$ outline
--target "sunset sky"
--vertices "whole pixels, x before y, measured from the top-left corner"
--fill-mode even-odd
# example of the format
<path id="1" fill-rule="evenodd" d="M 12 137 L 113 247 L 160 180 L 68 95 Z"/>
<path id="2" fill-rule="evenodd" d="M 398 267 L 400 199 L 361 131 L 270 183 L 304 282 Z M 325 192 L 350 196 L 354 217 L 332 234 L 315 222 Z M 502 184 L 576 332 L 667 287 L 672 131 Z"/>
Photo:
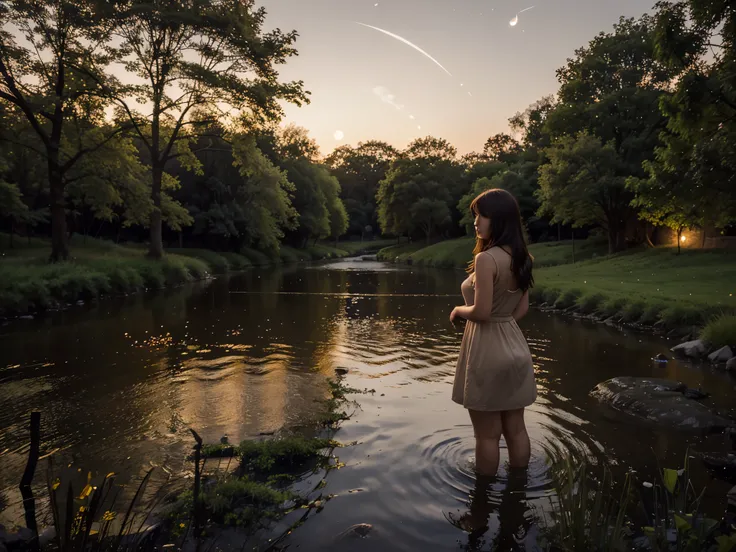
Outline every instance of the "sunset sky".
<path id="1" fill-rule="evenodd" d="M 609 31 L 620 16 L 637 17 L 650 10 L 655 0 L 459 0 L 259 0 L 268 12 L 266 28 L 296 29 L 300 34 L 296 46 L 300 55 L 279 68 L 283 80 L 303 80 L 311 95 L 311 104 L 301 108 L 286 106 L 287 121 L 307 128 L 326 155 L 337 146 L 372 139 L 381 139 L 401 148 L 415 138 L 431 134 L 451 141 L 461 154 L 481 150 L 488 136 L 508 129 L 508 118 L 543 96 L 557 91 L 555 72 L 577 48 L 584 45 L 600 31 Z M 404 38 L 425 51 L 448 71 L 402 41 L 363 25 L 373 26 Z M 509 24 L 519 14 L 516 26 Z"/>

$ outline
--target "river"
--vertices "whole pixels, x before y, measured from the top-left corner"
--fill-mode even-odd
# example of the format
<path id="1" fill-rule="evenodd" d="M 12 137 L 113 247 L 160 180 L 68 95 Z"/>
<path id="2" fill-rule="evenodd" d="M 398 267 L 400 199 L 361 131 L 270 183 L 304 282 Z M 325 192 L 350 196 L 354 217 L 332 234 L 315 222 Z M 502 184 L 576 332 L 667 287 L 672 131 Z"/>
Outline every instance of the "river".
<path id="1" fill-rule="evenodd" d="M 374 526 L 368 538 L 345 545 L 344 550 L 448 550 L 467 543 L 467 536 L 445 519 L 466 512 L 474 483 L 469 461 L 473 454 L 473 434 L 466 411 L 449 400 L 460 335 L 447 321 L 451 307 L 458 303 L 462 273 L 350 259 L 326 263 L 255 270 L 163 292 L 106 300 L 29 320 L 8 322 L 0 331 L 0 524 L 20 520 L 17 488 L 27 457 L 29 412 L 42 411 L 42 454 L 56 450 L 56 464 L 137 477 L 153 464 L 177 473 L 193 443 L 187 427 L 195 428 L 207 442 L 218 442 L 224 434 L 233 443 L 304 422 L 315 415 L 315 403 L 328 395 L 325 379 L 339 367 L 348 369 L 347 384 L 376 390 L 358 397 L 361 407 L 336 435 L 342 442 L 355 444 L 337 451 L 344 468 L 330 472 L 324 492 L 335 496 L 324 509 L 291 535 L 289 542 L 300 550 L 321 550 L 350 525 L 364 523 Z M 687 450 L 726 450 L 723 436 L 704 438 L 665 431 L 610 416 L 587 394 L 596 383 L 618 375 L 652 376 L 676 379 L 713 393 L 710 404 L 726 408 L 736 398 L 736 379 L 721 371 L 674 361 L 659 365 L 650 359 L 673 345 L 666 340 L 534 311 L 521 323 L 533 351 L 540 398 L 526 413 L 533 450 L 527 485 L 508 491 L 503 470 L 490 492 L 488 541 L 523 527 L 533 533 L 533 518 L 548 506 L 553 487 L 547 469 L 545 447 L 548 441 L 621 474 L 631 467 L 643 477 L 654 477 L 657 464 L 679 468 Z M 694 462 L 695 485 L 706 488 L 706 504 L 716 512 L 725 504 L 726 485 L 712 479 Z M 45 481 L 45 468 L 39 467 L 36 480 Z"/>

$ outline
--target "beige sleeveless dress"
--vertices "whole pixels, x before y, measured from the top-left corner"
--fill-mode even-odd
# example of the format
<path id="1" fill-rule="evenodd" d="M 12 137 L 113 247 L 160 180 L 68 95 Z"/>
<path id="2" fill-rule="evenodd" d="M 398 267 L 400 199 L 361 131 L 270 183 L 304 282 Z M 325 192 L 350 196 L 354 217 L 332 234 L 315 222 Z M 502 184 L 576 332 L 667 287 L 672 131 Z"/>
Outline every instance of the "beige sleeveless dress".
<path id="1" fill-rule="evenodd" d="M 452 396 L 452 400 L 468 409 L 483 411 L 501 411 L 518 409 L 532 405 L 537 396 L 532 357 L 527 343 L 512 314 L 523 296 L 522 290 L 516 289 L 509 253 L 495 246 L 483 253 L 492 257 L 496 265 L 496 273 L 494 278 L 492 316 L 488 322 L 479 323 L 467 321 L 457 364 Z M 474 275 L 470 275 L 460 286 L 466 306 L 474 305 Z"/>

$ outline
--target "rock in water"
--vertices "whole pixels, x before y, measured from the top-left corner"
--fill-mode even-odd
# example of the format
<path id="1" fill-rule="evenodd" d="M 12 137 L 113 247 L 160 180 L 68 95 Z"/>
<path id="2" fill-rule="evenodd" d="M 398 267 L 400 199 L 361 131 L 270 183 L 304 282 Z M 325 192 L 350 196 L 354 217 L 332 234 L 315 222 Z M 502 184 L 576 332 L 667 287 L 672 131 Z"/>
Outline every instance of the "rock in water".
<path id="1" fill-rule="evenodd" d="M 699 388 L 697 389 L 687 388 L 683 393 L 684 396 L 689 399 L 700 400 L 704 399 L 710 396 L 710 393 L 704 392 Z"/>
<path id="2" fill-rule="evenodd" d="M 352 526 L 343 532 L 339 536 L 338 534 L 338 539 L 341 540 L 348 538 L 366 538 L 372 530 L 373 526 L 369 524 L 363 523 L 361 524 L 357 524 Z"/>
<path id="3" fill-rule="evenodd" d="M 717 364 L 721 364 L 726 363 L 735 357 L 733 352 L 729 346 L 725 346 L 710 354 L 708 358 L 712 363 Z"/>
<path id="4" fill-rule="evenodd" d="M 689 358 L 701 358 L 705 356 L 708 350 L 703 341 L 699 340 L 695 340 L 693 341 L 689 341 L 678 345 L 672 348 L 671 351 Z"/>
<path id="5" fill-rule="evenodd" d="M 683 383 L 671 380 L 652 378 L 618 377 L 598 384 L 590 393 L 593 397 L 619 411 L 653 423 L 668 426 L 676 429 L 709 432 L 736 426 L 735 422 L 710 411 L 707 407 L 683 395 L 688 389 Z"/>

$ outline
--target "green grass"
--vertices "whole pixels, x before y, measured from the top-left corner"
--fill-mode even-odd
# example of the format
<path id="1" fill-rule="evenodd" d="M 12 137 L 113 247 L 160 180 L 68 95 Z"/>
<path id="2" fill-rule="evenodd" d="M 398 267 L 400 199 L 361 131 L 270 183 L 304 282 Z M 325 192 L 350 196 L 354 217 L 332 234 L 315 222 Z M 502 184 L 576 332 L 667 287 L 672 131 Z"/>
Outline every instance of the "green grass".
<path id="1" fill-rule="evenodd" d="M 722 314 L 715 317 L 707 323 L 700 333 L 700 338 L 705 342 L 715 348 L 720 348 L 725 346 L 736 347 L 736 314 Z"/>
<path id="2" fill-rule="evenodd" d="M 534 272 L 537 285 L 532 300 L 562 307 L 569 304 L 572 296 L 576 296 L 575 303 L 583 313 L 596 313 L 604 317 L 614 316 L 624 322 L 651 324 L 660 323 L 667 327 L 701 325 L 720 312 L 736 312 L 736 252 L 726 250 L 684 251 L 679 256 L 673 249 L 660 248 L 644 250 L 636 250 L 614 256 L 595 259 L 580 263 L 543 268 Z M 720 322 L 729 332 L 736 326 L 733 322 Z"/>
<path id="3" fill-rule="evenodd" d="M 474 238 L 466 237 L 452 240 L 443 241 L 426 247 L 423 242 L 416 242 L 409 244 L 395 245 L 381 250 L 378 255 L 379 260 L 405 263 L 410 262 L 417 265 L 444 268 L 465 268 L 471 259 L 474 246 Z M 573 262 L 573 249 L 571 240 L 559 242 L 548 242 L 531 245 L 529 249 L 536 268 L 560 265 Z M 576 262 L 602 256 L 606 253 L 606 243 L 592 239 L 575 242 L 575 258 Z"/>
<path id="4" fill-rule="evenodd" d="M 149 289 L 159 289 L 201 279 L 211 274 L 224 274 L 253 267 L 344 257 L 351 255 L 350 251 L 325 244 L 312 245 L 302 250 L 283 246 L 277 256 L 273 257 L 254 249 L 244 248 L 240 253 L 222 252 L 193 248 L 170 249 L 161 262 L 147 259 L 145 245 L 119 245 L 109 241 L 74 236 L 70 242 L 70 259 L 64 263 L 48 264 L 50 245 L 48 240 L 15 237 L 11 248 L 8 234 L 0 234 L 0 315 L 17 315 L 60 307 L 77 301 L 94 299 L 101 296 L 127 294 Z M 370 242 L 384 244 L 388 242 Z"/>

